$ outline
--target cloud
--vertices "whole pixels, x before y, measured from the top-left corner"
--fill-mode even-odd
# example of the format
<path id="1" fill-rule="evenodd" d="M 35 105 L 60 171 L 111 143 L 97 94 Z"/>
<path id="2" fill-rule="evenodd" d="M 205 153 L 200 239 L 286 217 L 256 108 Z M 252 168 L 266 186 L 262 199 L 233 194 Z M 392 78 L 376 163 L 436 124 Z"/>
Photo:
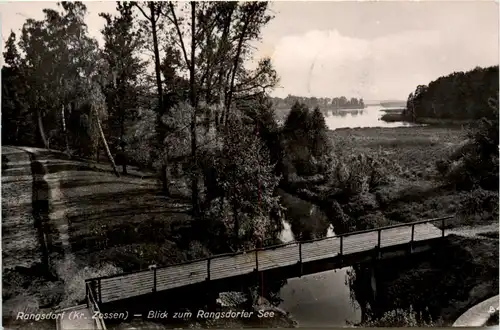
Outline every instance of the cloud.
<path id="1" fill-rule="evenodd" d="M 313 30 L 306 33 L 283 37 L 272 47 L 263 45 L 266 55 L 270 55 L 281 79 L 280 84 L 283 88 L 276 91 L 276 95 L 290 94 L 332 97 L 342 95 L 370 99 L 405 98 L 419 84 L 426 84 L 440 76 L 454 71 L 471 69 L 478 65 L 482 66 L 498 64 L 498 35 L 484 35 L 479 38 L 465 29 L 461 31 L 443 29 L 439 31 L 433 30 L 409 30 L 369 40 L 344 36 L 336 30 Z"/>

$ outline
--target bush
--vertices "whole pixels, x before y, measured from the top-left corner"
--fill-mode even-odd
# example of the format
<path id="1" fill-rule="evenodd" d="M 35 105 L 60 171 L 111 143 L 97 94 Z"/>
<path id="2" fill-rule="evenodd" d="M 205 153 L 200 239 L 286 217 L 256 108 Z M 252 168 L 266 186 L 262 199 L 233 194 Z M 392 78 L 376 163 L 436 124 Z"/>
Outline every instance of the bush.
<path id="1" fill-rule="evenodd" d="M 125 136 L 128 146 L 126 150 L 129 163 L 136 164 L 141 167 L 148 168 L 153 166 L 154 159 L 152 158 L 154 149 L 152 146 L 156 145 L 156 113 L 150 109 L 141 111 L 139 120 L 133 124 L 129 131 L 130 135 Z"/>
<path id="2" fill-rule="evenodd" d="M 360 217 L 356 222 L 356 230 L 365 230 L 372 229 L 380 227 L 388 226 L 394 224 L 394 222 L 386 218 L 382 212 L 378 211 L 377 212 L 368 214 Z"/>
<path id="3" fill-rule="evenodd" d="M 498 146 L 499 142 L 498 119 L 498 98 L 496 104 L 492 104 L 493 110 L 493 119 L 489 120 L 484 118 L 480 120 L 476 128 L 469 131 L 469 141 L 466 145 L 461 147 L 461 155 L 453 155 L 454 165 L 444 173 L 444 180 L 448 183 L 455 185 L 457 189 L 472 190 L 478 187 L 490 190 L 498 190 L 499 186 L 499 159 Z M 444 165 L 440 167 L 444 171 Z"/>
<path id="4" fill-rule="evenodd" d="M 431 327 L 436 326 L 432 320 L 427 320 L 423 317 L 421 313 L 416 313 L 411 306 L 409 310 L 398 309 L 387 312 L 381 317 L 377 319 L 369 319 L 361 323 L 360 326 L 367 327 Z"/>
<path id="5" fill-rule="evenodd" d="M 498 214 L 499 205 L 498 200 L 498 193 L 485 190 L 481 189 L 476 189 L 470 193 L 470 194 L 462 204 L 459 210 L 459 214 L 463 216 L 468 217 L 475 215 L 489 213 L 494 216 Z"/>
<path id="6" fill-rule="evenodd" d="M 350 198 L 348 203 L 344 205 L 344 211 L 348 214 L 353 217 L 360 217 L 377 209 L 379 206 L 374 195 L 366 192 L 361 194 L 354 196 Z"/>

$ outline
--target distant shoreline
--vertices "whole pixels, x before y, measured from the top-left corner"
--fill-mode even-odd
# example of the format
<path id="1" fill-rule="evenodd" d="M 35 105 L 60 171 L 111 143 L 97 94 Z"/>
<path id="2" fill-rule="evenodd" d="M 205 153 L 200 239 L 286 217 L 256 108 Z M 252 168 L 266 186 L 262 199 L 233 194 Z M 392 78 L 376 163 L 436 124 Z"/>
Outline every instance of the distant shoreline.
<path id="1" fill-rule="evenodd" d="M 433 126 L 456 126 L 467 125 L 471 124 L 475 122 L 475 120 L 469 120 L 447 119 L 421 117 L 423 118 L 418 118 L 412 123 Z M 380 118 L 382 120 L 386 122 L 410 122 L 405 118 L 401 112 L 393 111 L 389 111 Z"/>

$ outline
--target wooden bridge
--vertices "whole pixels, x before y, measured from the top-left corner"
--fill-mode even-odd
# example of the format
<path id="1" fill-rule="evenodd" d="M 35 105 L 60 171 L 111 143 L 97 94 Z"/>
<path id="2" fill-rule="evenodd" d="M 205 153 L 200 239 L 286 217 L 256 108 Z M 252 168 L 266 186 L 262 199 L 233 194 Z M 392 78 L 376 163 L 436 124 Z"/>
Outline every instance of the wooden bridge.
<path id="1" fill-rule="evenodd" d="M 290 278 L 342 267 L 373 260 L 405 255 L 430 249 L 433 243 L 445 236 L 446 220 L 454 217 L 453 216 L 390 226 L 301 242 L 295 242 L 230 254 L 218 255 L 199 260 L 145 270 L 90 279 L 86 279 L 87 296 L 95 300 L 95 307 L 157 292 L 163 292 L 196 286 L 201 284 L 212 285 L 255 274 L 263 274 L 275 271 L 286 270 L 283 274 Z"/>

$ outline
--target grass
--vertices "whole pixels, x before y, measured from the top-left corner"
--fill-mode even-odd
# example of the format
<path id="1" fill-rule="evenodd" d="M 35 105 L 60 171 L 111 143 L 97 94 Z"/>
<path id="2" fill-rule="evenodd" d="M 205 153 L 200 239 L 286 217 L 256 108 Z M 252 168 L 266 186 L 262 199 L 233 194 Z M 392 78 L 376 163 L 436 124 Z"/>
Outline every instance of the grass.
<path id="1" fill-rule="evenodd" d="M 419 124 L 431 125 L 436 126 L 465 126 L 471 124 L 472 124 L 477 120 L 466 120 L 450 119 L 430 118 L 422 117 L 424 118 L 419 118 L 415 121 Z"/>
<path id="2" fill-rule="evenodd" d="M 383 215 L 379 222 L 386 224 L 388 219 L 399 222 L 408 222 L 451 215 L 459 212 L 472 199 L 492 195 L 493 200 L 498 193 L 476 193 L 455 191 L 441 186 L 440 177 L 435 165 L 437 160 L 444 159 L 451 156 L 462 146 L 466 136 L 466 131 L 459 128 L 429 127 L 405 127 L 401 128 L 372 128 L 337 130 L 329 133 L 337 153 L 349 155 L 362 153 L 377 158 L 385 158 L 395 165 L 388 170 L 393 179 L 391 183 L 378 188 L 371 192 L 375 196 Z M 495 216 L 495 210 L 491 210 L 482 214 L 456 219 L 455 226 L 461 225 L 488 224 L 498 220 Z"/>
<path id="3" fill-rule="evenodd" d="M 336 149 L 347 154 L 364 153 L 368 155 L 380 156 L 384 156 L 390 159 L 399 165 L 407 178 L 413 178 L 420 181 L 421 179 L 429 174 L 435 174 L 435 162 L 440 159 L 445 158 L 453 153 L 466 137 L 466 131 L 459 128 L 417 127 L 401 127 L 399 128 L 373 128 L 343 129 L 330 131 L 330 136 Z"/>
<path id="4" fill-rule="evenodd" d="M 53 230 L 46 234 L 52 248 L 50 260 L 51 268 L 57 279 L 43 278 L 34 266 L 30 268 L 17 267 L 4 272 L 3 283 L 4 316 L 14 315 L 16 310 L 23 310 L 31 308 L 34 312 L 41 312 L 82 303 L 85 297 L 85 279 L 144 268 L 153 263 L 160 265 L 180 262 L 197 257 L 204 248 L 189 239 L 194 235 L 189 235 L 191 222 L 189 211 L 189 203 L 180 198 L 166 198 L 160 194 L 160 188 L 156 180 L 131 169 L 129 175 L 118 178 L 104 165 L 85 166 L 79 161 L 69 161 L 63 167 L 59 164 L 47 165 L 46 181 L 50 183 L 52 200 L 51 205 L 50 226 Z M 4 234 L 8 241 L 11 235 L 16 235 L 20 233 L 6 231 Z M 58 155 L 53 154 L 46 157 L 58 159 Z"/>
<path id="5" fill-rule="evenodd" d="M 435 165 L 437 160 L 448 158 L 463 146 L 466 135 L 465 129 L 458 127 L 427 126 L 423 127 L 347 129 L 329 132 L 337 154 L 357 154 L 362 153 L 375 157 L 385 157 L 396 165 L 388 170 L 393 177 L 391 182 L 370 192 L 376 199 L 378 207 L 365 216 L 355 218 L 350 230 L 359 230 L 369 226 L 382 226 L 388 223 L 399 223 L 459 214 L 456 218 L 446 224 L 446 228 L 459 232 L 462 227 L 473 228 L 484 227 L 489 229 L 480 236 L 472 237 L 448 236 L 444 245 L 436 250 L 434 254 L 391 263 L 379 268 L 378 301 L 370 304 L 381 314 L 399 308 L 408 309 L 411 305 L 422 312 L 427 306 L 434 319 L 440 319 L 443 324 L 450 324 L 462 313 L 473 305 L 493 295 L 498 293 L 498 231 L 492 231 L 491 227 L 498 224 L 498 192 L 485 191 L 480 189 L 468 192 L 455 190 L 442 185 Z M 357 297 L 363 300 L 363 293 L 370 290 L 362 285 L 354 289 Z M 362 277 L 368 274 L 357 268 L 356 276 Z"/>

